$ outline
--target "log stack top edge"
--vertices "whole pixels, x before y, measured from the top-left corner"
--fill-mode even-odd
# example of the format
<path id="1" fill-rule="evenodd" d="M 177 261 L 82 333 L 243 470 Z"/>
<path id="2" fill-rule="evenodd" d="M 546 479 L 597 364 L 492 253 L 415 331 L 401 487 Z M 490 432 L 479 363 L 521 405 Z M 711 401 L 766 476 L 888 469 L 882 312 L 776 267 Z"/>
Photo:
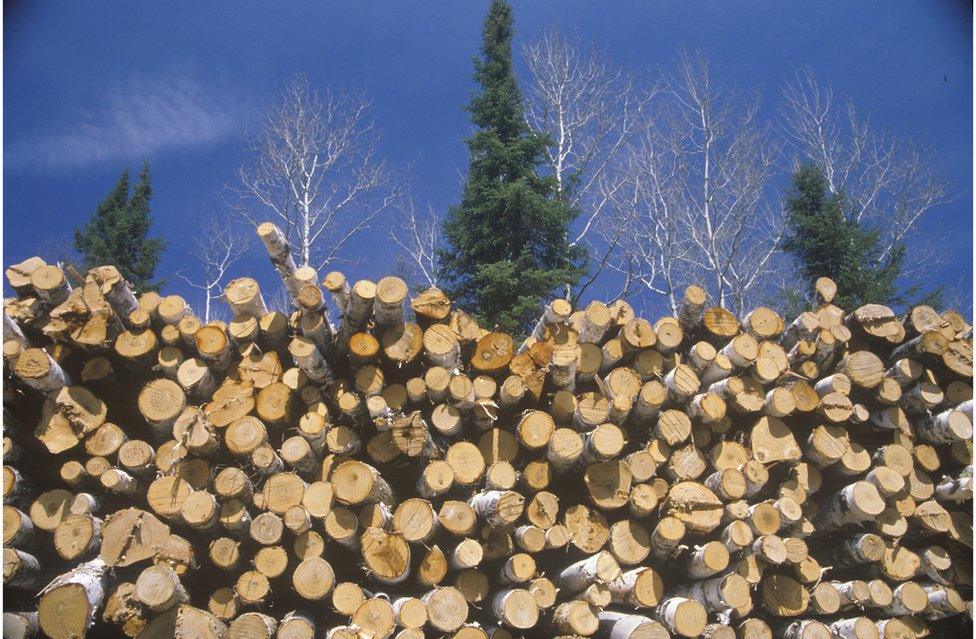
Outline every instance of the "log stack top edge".
<path id="1" fill-rule="evenodd" d="M 256 228 L 293 307 L 285 313 L 269 311 L 259 279 L 242 273 L 227 282 L 223 296 L 234 321 L 202 323 L 182 296 L 134 292 L 115 267 L 96 267 L 82 280 L 37 257 L 8 267 L 4 273 L 16 296 L 5 300 L 4 566 L 5 628 L 22 636 L 271 637 L 582 637 L 947 637 L 972 622 L 972 328 L 960 314 L 918 305 L 901 316 L 879 304 L 841 310 L 832 280 L 819 278 L 812 306 L 795 319 L 763 306 L 738 314 L 710 304 L 703 286 L 685 287 L 674 316 L 643 318 L 624 300 L 573 305 L 561 297 L 547 302 L 529 335 L 511 335 L 482 326 L 436 287 L 416 292 L 396 276 L 350 282 L 340 270 L 321 274 L 295 261 L 279 228 L 268 222 Z"/>

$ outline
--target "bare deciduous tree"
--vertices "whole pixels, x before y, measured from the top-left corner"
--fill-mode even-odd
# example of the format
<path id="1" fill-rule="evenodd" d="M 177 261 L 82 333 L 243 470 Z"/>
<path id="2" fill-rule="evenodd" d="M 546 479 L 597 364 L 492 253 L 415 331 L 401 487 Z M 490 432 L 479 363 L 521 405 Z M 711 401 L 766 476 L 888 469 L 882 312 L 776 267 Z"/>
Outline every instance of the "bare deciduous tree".
<path id="1" fill-rule="evenodd" d="M 404 195 L 398 207 L 398 225 L 390 230 L 389 236 L 398 247 L 399 257 L 403 263 L 403 271 L 409 283 L 419 282 L 428 286 L 437 286 L 439 266 L 437 254 L 441 239 L 441 219 L 433 208 L 429 206 L 426 214 L 418 212 L 413 197 Z"/>
<path id="2" fill-rule="evenodd" d="M 527 123 L 532 130 L 549 135 L 551 143 L 546 150 L 546 162 L 556 181 L 558 195 L 582 213 L 570 241 L 571 247 L 583 243 L 590 249 L 596 268 L 577 290 L 577 296 L 600 275 L 615 246 L 613 242 L 599 242 L 604 235 L 596 232 L 613 191 L 606 188 L 608 171 L 641 122 L 643 113 L 655 95 L 656 89 L 638 90 L 629 74 L 613 66 L 594 50 L 582 50 L 551 26 L 523 48 L 523 52 L 529 71 L 525 94 Z"/>
<path id="3" fill-rule="evenodd" d="M 257 216 L 270 215 L 284 230 L 299 266 L 311 265 L 319 270 L 341 258 L 346 243 L 390 207 L 396 196 L 394 175 L 386 163 L 376 158 L 378 134 L 369 113 L 370 101 L 364 95 L 313 91 L 304 76 L 296 76 L 285 88 L 279 102 L 266 113 L 261 134 L 253 141 L 254 164 L 241 169 L 239 193 L 243 204 L 238 210 L 254 223 Z"/>
<path id="4" fill-rule="evenodd" d="M 624 271 L 647 291 L 665 296 L 672 310 L 679 303 L 679 284 L 697 282 L 706 288 L 713 302 L 739 312 L 766 290 L 779 248 L 781 213 L 770 201 L 774 154 L 767 129 L 758 123 L 758 96 L 739 96 L 721 89 L 713 82 L 707 61 L 682 55 L 674 73 L 666 74 L 663 97 L 650 109 L 639 135 L 629 143 L 614 170 L 624 177 L 622 187 L 605 180 L 602 187 L 612 202 L 616 217 L 627 229 L 620 233 L 622 248 L 615 263 L 617 271 Z"/>
<path id="5" fill-rule="evenodd" d="M 213 302 L 221 297 L 225 279 L 231 266 L 244 256 L 248 247 L 249 236 L 227 215 L 210 214 L 205 220 L 186 252 L 197 261 L 194 270 L 196 274 L 193 278 L 183 273 L 176 274 L 192 287 L 201 291 L 204 303 L 203 318 L 204 323 L 209 322 L 216 312 Z"/>
<path id="6" fill-rule="evenodd" d="M 836 104 L 832 89 L 819 83 L 809 69 L 796 73 L 794 79 L 784 87 L 781 127 L 785 137 L 801 160 L 820 164 L 832 193 L 843 192 L 854 219 L 879 229 L 882 249 L 880 260 L 885 261 L 897 246 L 914 232 L 925 214 L 934 207 L 947 201 L 945 181 L 934 172 L 931 152 L 908 139 L 896 137 L 875 128 L 867 118 L 862 118 L 850 101 L 842 105 Z"/>
<path id="7" fill-rule="evenodd" d="M 613 263 L 614 269 L 625 275 L 624 294 L 630 293 L 630 284 L 639 286 L 644 291 L 665 297 L 670 311 L 677 307 L 676 295 L 682 279 L 692 270 L 683 261 L 691 247 L 679 221 L 682 195 L 680 181 L 683 173 L 680 140 L 670 139 L 677 131 L 648 125 L 629 146 L 615 169 L 621 176 L 617 182 L 601 184 L 611 201 L 617 223 L 600 226 L 603 237 L 618 239 L 620 261 Z"/>

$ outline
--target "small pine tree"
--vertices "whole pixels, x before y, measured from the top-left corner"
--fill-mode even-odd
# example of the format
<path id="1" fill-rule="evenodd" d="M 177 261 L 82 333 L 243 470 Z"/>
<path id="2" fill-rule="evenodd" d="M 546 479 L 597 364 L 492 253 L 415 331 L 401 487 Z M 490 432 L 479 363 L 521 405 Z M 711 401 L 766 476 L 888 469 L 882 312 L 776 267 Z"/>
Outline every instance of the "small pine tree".
<path id="1" fill-rule="evenodd" d="M 475 78 L 480 88 L 468 107 L 477 130 L 467 141 L 470 157 L 468 176 L 460 204 L 449 211 L 443 230 L 451 249 L 439 253 L 449 295 L 473 312 L 483 325 L 514 333 L 521 333 L 539 312 L 540 302 L 556 288 L 576 283 L 583 270 L 584 251 L 568 244 L 568 227 L 578 213 L 557 198 L 556 181 L 550 176 L 540 176 L 537 171 L 542 163 L 547 137 L 530 132 L 524 118 L 522 99 L 512 68 L 511 46 L 513 23 L 510 5 L 503 0 L 493 0 L 484 23 L 480 59 L 475 60 Z"/>
<path id="2" fill-rule="evenodd" d="M 903 304 L 908 293 L 900 294 L 896 286 L 905 255 L 905 244 L 899 244 L 883 259 L 877 230 L 864 228 L 846 212 L 843 193 L 830 193 L 826 178 L 818 165 L 803 165 L 794 173 L 786 201 L 787 232 L 782 249 L 795 258 L 807 293 L 812 294 L 816 278 L 824 276 L 834 279 L 838 289 L 834 304 L 846 309 L 852 309 L 867 303 Z"/>
<path id="3" fill-rule="evenodd" d="M 91 219 L 82 229 L 75 229 L 74 238 L 75 247 L 81 255 L 87 268 L 104 265 L 115 265 L 138 292 L 159 289 L 163 282 L 153 280 L 154 272 L 166 244 L 162 238 L 152 238 L 148 236 L 151 228 L 150 201 L 152 195 L 149 164 L 145 163 L 130 198 L 129 169 L 124 170 L 117 184 L 98 206 Z"/>

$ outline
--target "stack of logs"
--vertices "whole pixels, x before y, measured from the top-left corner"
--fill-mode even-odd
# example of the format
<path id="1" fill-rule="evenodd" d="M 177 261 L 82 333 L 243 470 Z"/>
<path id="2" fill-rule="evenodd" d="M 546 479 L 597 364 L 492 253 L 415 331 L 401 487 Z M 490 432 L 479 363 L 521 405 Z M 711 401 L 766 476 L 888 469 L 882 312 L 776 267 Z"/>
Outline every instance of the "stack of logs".
<path id="1" fill-rule="evenodd" d="M 873 303 L 848 312 L 832 304 L 836 288 L 827 278 L 818 282 L 816 307 L 789 321 L 763 306 L 741 317 L 707 303 L 703 289 L 690 285 L 675 315 L 647 322 L 625 300 L 576 308 L 554 299 L 525 342 L 481 326 L 435 287 L 412 295 L 398 277 L 349 284 L 343 275 L 296 267 L 279 228 L 265 223 L 257 230 L 293 301 L 290 314 L 268 310 L 255 279 L 232 280 L 223 293 L 234 319 L 203 323 L 179 295 L 135 294 L 116 268 L 104 265 L 84 275 L 32 258 L 5 271 L 15 296 L 4 303 L 4 636 L 280 639 L 491 638 L 519 637 L 877 639 L 948 636 L 972 626 L 972 330 L 962 315 L 918 305 L 903 317 Z"/>

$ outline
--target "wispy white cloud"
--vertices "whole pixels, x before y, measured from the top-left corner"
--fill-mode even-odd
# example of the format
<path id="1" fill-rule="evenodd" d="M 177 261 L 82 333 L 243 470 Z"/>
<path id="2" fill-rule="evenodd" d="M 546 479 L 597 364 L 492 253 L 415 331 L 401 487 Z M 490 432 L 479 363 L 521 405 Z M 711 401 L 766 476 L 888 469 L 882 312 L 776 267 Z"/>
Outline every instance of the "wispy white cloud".
<path id="1" fill-rule="evenodd" d="M 207 145 L 239 133 L 243 123 L 244 107 L 228 95 L 208 88 L 196 81 L 180 76 L 164 76 L 151 79 L 137 79 L 111 89 L 101 96 L 100 100 L 87 105 L 72 105 L 70 112 L 54 120 L 46 130 L 12 140 L 5 158 L 11 168 L 37 169 L 76 168 L 122 160 L 141 160 L 163 151 Z"/>

